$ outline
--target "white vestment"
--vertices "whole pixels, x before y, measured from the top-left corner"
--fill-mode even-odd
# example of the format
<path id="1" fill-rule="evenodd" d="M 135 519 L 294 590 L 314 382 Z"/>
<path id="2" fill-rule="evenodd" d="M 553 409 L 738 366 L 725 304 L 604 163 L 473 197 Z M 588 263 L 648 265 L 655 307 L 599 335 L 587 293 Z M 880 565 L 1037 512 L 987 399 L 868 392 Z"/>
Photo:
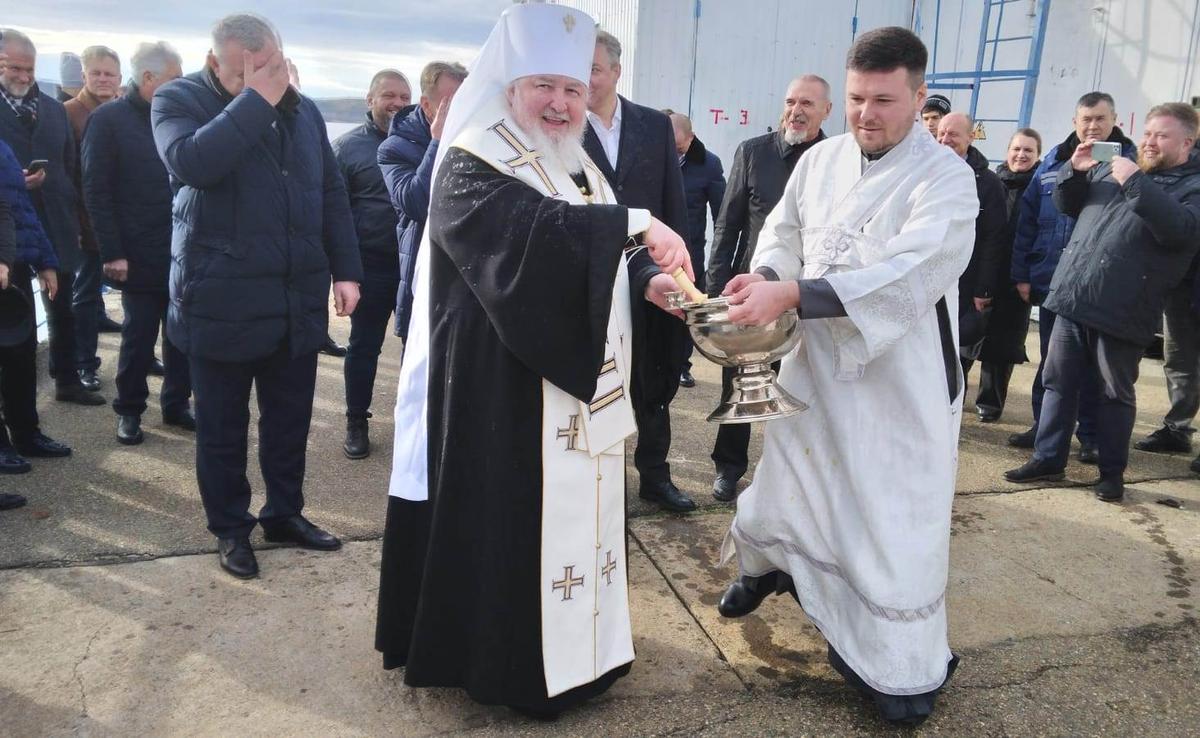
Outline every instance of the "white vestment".
<path id="1" fill-rule="evenodd" d="M 766 425 L 764 451 L 750 487 L 739 497 L 730 535 L 743 574 L 755 576 L 779 569 L 792 575 L 803 608 L 847 664 L 875 690 L 893 695 L 920 694 L 941 686 L 950 656 L 945 608 L 952 498 L 955 484 L 963 379 L 955 356 L 957 398 L 951 399 L 935 303 L 944 297 L 956 348 L 957 281 L 971 257 L 978 204 L 973 174 L 965 162 L 915 124 L 907 138 L 864 171 L 861 150 L 850 133 L 829 139 L 806 151 L 790 177 L 784 195 L 763 226 L 752 268 L 769 267 L 783 280 L 826 278 L 844 305 L 847 317 L 802 321 L 803 341 L 782 362 L 779 382 L 810 410 Z"/>

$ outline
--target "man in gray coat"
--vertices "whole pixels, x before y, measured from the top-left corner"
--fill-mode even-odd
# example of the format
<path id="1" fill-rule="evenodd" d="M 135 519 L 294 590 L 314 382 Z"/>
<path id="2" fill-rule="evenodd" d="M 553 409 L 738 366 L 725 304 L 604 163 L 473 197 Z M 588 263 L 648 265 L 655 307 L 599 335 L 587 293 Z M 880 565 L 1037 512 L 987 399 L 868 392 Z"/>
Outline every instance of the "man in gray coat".
<path id="1" fill-rule="evenodd" d="M 1103 164 L 1093 156 L 1096 140 L 1081 141 L 1069 163 L 1059 171 L 1054 200 L 1062 213 L 1079 219 L 1053 277 L 1045 305 L 1058 316 L 1050 338 L 1044 371 L 1045 398 L 1032 461 L 1004 474 L 1010 482 L 1062 479 L 1077 414 L 1079 385 L 1086 372 L 1098 371 L 1102 387 L 1097 415 L 1100 480 L 1095 492 L 1100 500 L 1114 502 L 1123 498 L 1123 477 L 1136 410 L 1134 387 L 1143 350 L 1153 340 L 1167 292 L 1182 279 L 1200 244 L 1200 158 L 1190 156 L 1200 121 L 1192 107 L 1178 102 L 1154 106 L 1147 115 L 1137 163 L 1120 155 Z"/>

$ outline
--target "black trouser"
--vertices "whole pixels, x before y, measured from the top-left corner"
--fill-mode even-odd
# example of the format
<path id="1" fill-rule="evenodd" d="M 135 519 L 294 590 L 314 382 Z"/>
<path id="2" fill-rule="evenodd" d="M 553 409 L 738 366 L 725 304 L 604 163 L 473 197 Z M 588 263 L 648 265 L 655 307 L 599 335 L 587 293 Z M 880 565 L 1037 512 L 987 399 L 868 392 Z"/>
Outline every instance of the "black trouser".
<path id="1" fill-rule="evenodd" d="M 104 311 L 101 293 L 103 278 L 101 257 L 97 251 L 84 250 L 74 283 L 69 295 L 75 319 L 75 354 L 73 367 L 81 370 L 86 369 L 95 370 L 99 368 L 101 362 L 97 355 L 99 320 Z"/>
<path id="2" fill-rule="evenodd" d="M 635 403 L 634 408 L 638 435 L 634 455 L 634 461 L 642 483 L 655 484 L 670 481 L 670 466 L 666 459 L 671 445 L 671 432 L 669 404 L 661 403 Z"/>
<path id="3" fill-rule="evenodd" d="M 1099 455 L 1098 466 L 1103 477 L 1123 473 L 1128 463 L 1129 443 L 1136 416 L 1135 387 L 1144 346 L 1117 338 L 1058 316 L 1050 336 L 1048 352 L 1043 362 L 1045 394 L 1035 444 L 1034 458 L 1065 468 L 1068 459 L 1071 435 L 1082 403 L 1081 388 L 1090 376 L 1098 377 L 1101 391 L 1099 402 L 1095 409 L 1096 439 Z"/>
<path id="4" fill-rule="evenodd" d="M 58 387 L 67 387 L 79 384 L 79 378 L 76 372 L 76 325 L 72 304 L 74 284 L 74 274 L 69 270 L 58 270 L 57 295 L 53 301 L 49 300 L 44 291 L 42 295 L 49 329 L 50 359 L 50 367 Z"/>
<path id="5" fill-rule="evenodd" d="M 981 362 L 981 370 L 976 405 L 978 409 L 993 412 L 997 414 L 1002 413 L 1005 406 L 1008 390 L 1014 365 L 991 362 Z"/>
<path id="6" fill-rule="evenodd" d="M 116 378 L 117 396 L 112 405 L 117 414 L 141 416 L 146 411 L 148 393 L 147 376 L 154 359 L 155 347 L 161 326 L 165 325 L 169 297 L 167 292 L 122 292 L 124 317 Z M 186 411 L 191 390 L 189 369 L 187 359 L 174 345 L 162 330 L 164 377 L 160 397 L 160 406 L 164 416 Z"/>
<path id="7" fill-rule="evenodd" d="M 748 469 L 748 450 L 751 434 L 751 423 L 739 423 L 737 424 L 719 424 L 716 439 L 711 455 L 717 474 L 735 480 L 740 479 Z M 728 395 L 732 388 L 732 378 L 735 372 L 734 368 L 722 367 L 722 398 Z M 771 369 L 778 375 L 780 368 L 780 362 L 771 364 Z"/>
<path id="8" fill-rule="evenodd" d="M 361 284 L 360 301 L 351 316 L 351 333 L 344 364 L 344 374 L 347 416 L 365 417 L 370 409 L 379 356 L 386 336 L 387 326 L 396 306 L 396 299 L 399 282 L 398 265 L 391 265 L 391 269 L 367 267 L 364 263 L 364 280 Z"/>
<path id="9" fill-rule="evenodd" d="M 1092 369 L 1079 385 L 1080 396 L 1078 400 L 1078 426 L 1074 433 L 1082 445 L 1093 446 L 1097 445 L 1098 405 L 1100 401 L 1099 380 Z M 1044 393 L 1043 376 L 1057 315 L 1043 307 L 1039 307 L 1039 336 L 1041 357 L 1032 388 L 1031 397 L 1035 430 L 1039 424 L 1042 410 Z"/>
<path id="10" fill-rule="evenodd" d="M 243 362 L 223 362 L 189 356 L 196 420 L 196 461 L 198 485 L 208 520 L 208 529 L 219 538 L 248 536 L 257 522 L 300 515 L 304 504 L 302 487 L 305 471 L 305 450 L 311 419 L 316 376 L 317 352 L 293 358 L 285 346 L 264 358 Z M 256 391 L 259 410 L 259 462 L 266 486 L 266 502 L 257 519 L 249 513 L 251 490 L 246 475 L 250 393 L 252 384 Z"/>
<path id="11" fill-rule="evenodd" d="M 36 361 L 36 328 L 23 343 L 13 346 L 0 346 L 0 394 L 4 407 L 4 420 L 11 432 L 12 442 L 24 443 L 39 431 L 39 420 L 36 405 L 37 392 Z M 32 271 L 25 265 L 18 262 L 11 271 L 10 282 L 24 293 L 33 310 Z"/>

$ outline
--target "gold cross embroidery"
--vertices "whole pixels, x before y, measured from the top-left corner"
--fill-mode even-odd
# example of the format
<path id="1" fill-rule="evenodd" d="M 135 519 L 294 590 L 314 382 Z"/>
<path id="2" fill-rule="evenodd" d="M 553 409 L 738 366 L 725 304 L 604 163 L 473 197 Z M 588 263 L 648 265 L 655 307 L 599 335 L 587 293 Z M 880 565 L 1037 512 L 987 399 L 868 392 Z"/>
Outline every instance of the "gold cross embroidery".
<path id="1" fill-rule="evenodd" d="M 572 589 L 576 586 L 583 586 L 584 582 L 584 576 L 573 577 L 573 565 L 569 566 L 564 566 L 564 577 L 562 580 L 554 581 L 552 585 L 552 591 L 560 590 L 563 592 L 562 601 L 572 600 Z"/>
<path id="2" fill-rule="evenodd" d="M 606 562 L 601 570 L 601 574 L 606 577 L 606 585 L 611 585 L 612 581 L 611 577 L 617 566 L 616 560 L 612 558 L 612 551 L 610 550 L 606 552 Z"/>
<path id="3" fill-rule="evenodd" d="M 530 149 L 505 125 L 504 121 L 500 121 L 489 128 L 502 138 L 509 147 L 513 149 L 517 156 L 504 162 L 508 166 L 515 169 L 528 165 L 542 181 L 551 196 L 559 196 L 560 192 L 556 188 L 541 163 L 542 154 Z"/>
<path id="4" fill-rule="evenodd" d="M 577 439 L 580 431 L 579 424 L 579 414 L 573 414 L 569 416 L 569 421 L 566 428 L 557 428 L 556 439 L 567 439 L 566 450 L 577 450 Z"/>

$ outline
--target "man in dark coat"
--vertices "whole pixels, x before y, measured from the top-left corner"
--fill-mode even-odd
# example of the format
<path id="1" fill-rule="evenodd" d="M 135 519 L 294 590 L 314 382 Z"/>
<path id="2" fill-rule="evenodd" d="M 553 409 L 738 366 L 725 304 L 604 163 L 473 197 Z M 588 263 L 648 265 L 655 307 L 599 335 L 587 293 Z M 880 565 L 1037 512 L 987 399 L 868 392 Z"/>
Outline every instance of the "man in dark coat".
<path id="1" fill-rule="evenodd" d="M 1128 462 L 1128 445 L 1136 414 L 1135 384 L 1142 352 L 1155 336 L 1167 292 L 1180 281 L 1200 246 L 1200 158 L 1190 156 L 1200 121 L 1192 107 L 1179 102 L 1154 106 L 1147 114 L 1137 163 L 1119 155 L 1102 164 L 1093 157 L 1095 140 L 1081 142 L 1067 166 L 1060 170 L 1054 197 L 1060 211 L 1079 220 L 1050 286 L 1046 305 L 1057 315 L 1044 374 L 1046 394 L 1032 461 L 1004 475 L 1012 482 L 1062 478 L 1077 410 L 1080 379 L 1088 372 L 1098 372 L 1103 386 L 1097 417 L 1100 478 L 1095 494 L 1103 501 L 1120 501 L 1124 493 L 1123 474 Z"/>
<path id="2" fill-rule="evenodd" d="M 81 149 L 83 195 L 107 279 L 122 291 L 124 318 L 116 378 L 117 396 L 112 405 L 118 417 L 117 440 L 125 446 L 142 443 L 141 416 L 145 412 L 148 394 L 147 377 L 154 359 L 154 347 L 167 318 L 172 226 L 172 190 L 167 171 L 157 153 L 150 118 L 150 103 L 157 88 L 181 75 L 180 56 L 165 42 L 141 45 L 132 60 L 133 81 L 123 97 L 98 107 L 89 118 Z M 190 380 L 186 358 L 167 335 L 163 340 L 164 378 L 160 398 L 163 423 L 192 431 L 196 423 L 189 408 Z"/>
<path id="3" fill-rule="evenodd" d="M 37 343 L 33 317 L 32 276 L 36 273 L 43 291 L 52 297 L 57 293 L 57 259 L 31 201 L 22 169 L 9 147 L 0 139 L 0 246 L 0 289 L 8 292 L 9 302 L 0 307 L 0 315 L 10 316 L 14 307 L 28 314 L 29 332 L 19 341 L 0 346 L 0 397 L 3 401 L 4 416 L 0 421 L 0 474 L 22 474 L 32 469 L 27 457 L 63 457 L 71 454 L 71 448 L 44 435 L 41 431 L 36 404 L 37 394 L 36 355 Z M 13 301 L 13 293 L 21 293 L 20 301 Z M 0 509 L 4 509 L 4 498 L 0 495 Z M 22 505 L 25 499 L 18 495 L 14 496 Z M 9 505 L 15 505 L 18 501 L 10 498 Z"/>
<path id="4" fill-rule="evenodd" d="M 785 185 L 802 154 L 825 137 L 821 126 L 831 112 L 830 87 L 824 79 L 815 75 L 803 75 L 790 82 L 785 95 L 785 105 L 779 130 L 745 140 L 736 149 L 720 214 L 714 225 L 714 243 L 706 274 L 706 289 L 709 296 L 719 296 L 732 276 L 747 273 L 763 223 L 783 194 Z M 718 429 L 711 457 L 715 465 L 716 476 L 712 494 L 717 500 L 727 502 L 735 499 L 738 480 L 747 472 L 750 424 L 721 424 Z M 730 392 L 733 369 L 722 368 L 722 392 Z"/>
<path id="5" fill-rule="evenodd" d="M 680 235 L 688 233 L 687 211 L 672 126 L 667 116 L 657 110 L 637 105 L 616 94 L 616 85 L 621 73 L 619 40 L 599 29 L 589 89 L 588 122 L 583 139 L 586 152 L 605 175 L 621 206 L 646 209 Z M 697 504 L 673 483 L 667 458 L 671 442 L 669 405 L 675 396 L 691 344 L 683 322 L 647 303 L 634 307 L 634 369 L 631 391 L 638 431 L 634 460 L 640 476 L 639 496 L 669 511 L 682 512 L 694 510 Z"/>
<path id="6" fill-rule="evenodd" d="M 939 122 L 938 141 L 964 159 L 974 172 L 980 210 L 975 225 L 975 241 L 970 261 L 959 279 L 958 295 L 959 345 L 964 378 L 968 375 L 984 338 L 992 301 L 999 290 L 1002 277 L 1003 236 L 1007 219 L 1004 188 L 998 176 L 991 171 L 987 158 L 973 146 L 973 121 L 964 113 L 949 113 Z"/>
<path id="7" fill-rule="evenodd" d="M 1105 92 L 1089 92 L 1078 100 L 1073 120 L 1074 130 L 1065 140 L 1046 155 L 1021 199 L 1016 232 L 1012 247 L 1011 277 L 1019 293 L 1026 302 L 1039 306 L 1038 321 L 1041 359 L 1031 392 L 1034 425 L 1027 431 L 1009 436 L 1008 444 L 1020 448 L 1033 448 L 1042 407 L 1043 387 L 1042 375 L 1056 315 L 1043 305 L 1062 252 L 1071 237 L 1075 222 L 1074 218 L 1059 211 L 1053 197 L 1057 175 L 1082 141 L 1095 140 L 1120 143 L 1124 157 L 1132 157 L 1136 153 L 1134 144 L 1116 126 L 1115 101 Z M 1099 401 L 1098 377 L 1088 375 L 1082 385 L 1077 434 L 1080 444 L 1079 459 L 1085 463 L 1096 463 L 1096 406 Z"/>
<path id="8" fill-rule="evenodd" d="M 189 357 L 197 421 L 197 477 L 211 532 L 219 539 L 219 562 L 233 576 L 257 577 L 258 567 L 248 536 L 259 522 L 268 541 L 289 542 L 317 550 L 337 550 L 341 542 L 302 517 L 305 453 L 315 388 L 317 352 L 327 338 L 330 275 L 338 315 L 353 313 L 362 273 L 348 199 L 317 106 L 291 88 L 278 34 L 266 19 L 245 13 L 222 18 L 212 30 L 213 43 L 204 70 L 164 85 L 154 96 L 151 115 L 156 146 L 170 173 L 175 191 L 168 336 Z M 250 487 L 245 475 L 251 387 L 256 389 L 259 411 L 260 462 L 268 500 L 257 517 L 249 513 Z"/>
<path id="9" fill-rule="evenodd" d="M 0 73 L 0 139 L 6 142 L 23 167 L 36 160 L 48 162 L 40 173 L 32 173 L 26 180 L 37 215 L 54 248 L 59 265 L 59 288 L 53 300 L 43 295 L 49 324 L 51 363 L 60 369 L 55 374 L 56 400 L 86 405 L 104 405 L 103 398 L 84 389 L 74 368 L 76 364 L 75 320 L 71 304 L 75 274 L 81 262 L 76 181 L 77 157 L 76 144 L 62 103 L 41 92 L 34 80 L 36 49 L 28 37 L 13 29 L 0 29 L 0 53 L 8 57 Z"/>
<path id="10" fill-rule="evenodd" d="M 714 224 L 718 218 L 726 186 L 721 161 L 715 154 L 707 150 L 703 144 L 694 134 L 691 122 L 687 116 L 671 111 L 666 111 L 671 119 L 680 166 L 688 215 L 688 246 L 694 271 L 697 276 L 696 285 L 702 292 L 705 288 L 704 279 L 706 236 L 708 215 L 710 211 Z M 690 360 L 692 345 L 688 342 L 688 359 L 680 378 L 680 387 L 695 387 L 695 381 L 690 372 L 691 364 Z"/>
<path id="11" fill-rule="evenodd" d="M 388 189 L 398 220 L 396 228 L 399 245 L 399 284 L 396 294 L 395 334 L 403 339 L 407 338 L 413 298 L 413 278 L 417 255 L 430 205 L 429 200 L 433 169 L 450 101 L 468 73 L 461 64 L 436 61 L 426 65 L 421 74 L 421 96 L 419 104 L 402 110 L 393 118 L 388 138 L 378 147 L 378 162 Z"/>
<path id="12" fill-rule="evenodd" d="M 82 260 L 76 275 L 72 299 L 76 328 L 76 362 L 74 366 L 84 387 L 95 392 L 102 386 L 98 372 L 101 362 L 97 352 L 98 336 L 100 331 L 118 332 L 122 327 L 107 316 L 102 298 L 104 276 L 101 256 L 82 192 L 82 157 L 80 157 L 78 188 L 81 207 L 77 208 L 80 224 Z M 119 97 L 121 84 L 121 63 L 118 54 L 108 47 L 96 45 L 84 49 L 81 55 L 85 84 L 75 97 L 65 102 L 64 107 L 72 128 L 77 152 L 81 151 L 83 137 L 90 117 L 100 106 Z"/>
<path id="13" fill-rule="evenodd" d="M 360 303 L 351 317 L 351 335 L 343 368 L 346 398 L 347 431 L 342 450 L 348 459 L 360 459 L 370 455 L 368 420 L 378 362 L 398 287 L 397 221 L 377 159 L 377 151 L 385 138 L 393 117 L 411 102 L 411 88 L 406 78 L 396 70 L 384 69 L 372 77 L 366 99 L 368 109 L 364 123 L 344 134 L 332 143 L 335 158 L 348 190 L 364 273 Z"/>

